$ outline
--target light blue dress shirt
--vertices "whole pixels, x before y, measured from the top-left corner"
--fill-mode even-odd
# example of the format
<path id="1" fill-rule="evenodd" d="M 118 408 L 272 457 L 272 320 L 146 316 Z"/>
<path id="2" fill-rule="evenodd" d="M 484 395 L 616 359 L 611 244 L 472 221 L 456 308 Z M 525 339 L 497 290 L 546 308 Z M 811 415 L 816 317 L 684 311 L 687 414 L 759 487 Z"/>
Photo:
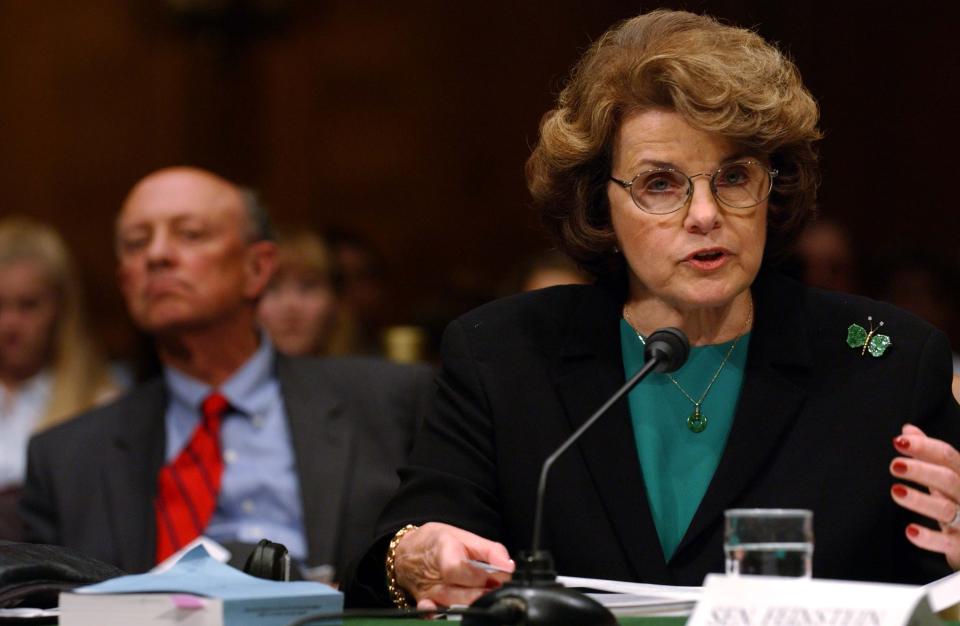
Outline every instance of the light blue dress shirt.
<path id="1" fill-rule="evenodd" d="M 222 421 L 221 435 L 224 469 L 216 510 L 205 534 L 218 542 L 237 541 L 253 544 L 264 538 L 284 544 L 294 558 L 304 559 L 307 554 L 300 489 L 287 419 L 278 381 L 274 375 L 275 350 L 265 336 L 261 336 L 260 346 L 253 356 L 217 389 L 230 403 L 231 409 Z M 171 367 L 165 367 L 164 375 L 170 397 L 166 415 L 166 460 L 171 462 L 186 445 L 200 420 L 200 405 L 213 388 Z"/>

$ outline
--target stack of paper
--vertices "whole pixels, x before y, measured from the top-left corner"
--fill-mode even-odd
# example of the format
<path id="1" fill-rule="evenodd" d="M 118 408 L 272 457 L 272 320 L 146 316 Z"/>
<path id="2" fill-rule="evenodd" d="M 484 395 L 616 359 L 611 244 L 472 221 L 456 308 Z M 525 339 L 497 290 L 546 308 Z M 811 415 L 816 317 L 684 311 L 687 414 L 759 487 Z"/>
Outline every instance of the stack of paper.
<path id="1" fill-rule="evenodd" d="M 609 609 L 617 616 L 686 616 L 691 613 L 702 592 L 702 587 L 671 586 L 576 577 L 559 576 L 557 581 L 565 586 L 580 589 Z"/>
<path id="2" fill-rule="evenodd" d="M 121 577 L 60 594 L 60 626 L 143 626 L 176 624 L 182 626 L 282 626 L 300 617 L 314 613 L 335 613 L 342 610 L 343 598 L 341 593 L 325 585 L 313 582 L 276 582 L 253 577 L 212 559 L 201 545 L 186 554 L 172 568 L 163 572 Z M 334 620 L 325 623 L 334 624 L 342 620 Z"/>

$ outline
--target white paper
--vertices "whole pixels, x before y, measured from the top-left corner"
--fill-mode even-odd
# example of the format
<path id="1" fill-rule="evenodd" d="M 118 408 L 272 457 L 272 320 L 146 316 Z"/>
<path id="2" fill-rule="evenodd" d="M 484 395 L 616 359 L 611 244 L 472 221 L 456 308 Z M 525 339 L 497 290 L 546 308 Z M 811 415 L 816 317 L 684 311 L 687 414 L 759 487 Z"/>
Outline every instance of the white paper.
<path id="1" fill-rule="evenodd" d="M 586 595 L 595 600 L 611 611 L 616 616 L 640 616 L 685 617 L 690 615 L 696 603 L 691 600 L 678 600 L 658 598 L 647 596 L 617 593 L 587 593 Z"/>
<path id="2" fill-rule="evenodd" d="M 960 603 L 960 572 L 956 572 L 924 586 L 923 588 L 927 594 L 928 601 L 932 610 L 936 612 L 939 612 L 956 605 Z"/>
<path id="3" fill-rule="evenodd" d="M 586 594 L 601 603 L 617 616 L 689 616 L 702 592 L 701 587 L 691 587 L 660 585 L 578 577 L 558 576 L 557 581 L 567 587 L 603 592 Z"/>
<path id="4" fill-rule="evenodd" d="M 589 578 L 562 576 L 558 576 L 556 580 L 567 587 L 588 589 L 613 593 L 659 598 L 665 600 L 675 600 L 696 601 L 702 596 L 702 587 L 661 585 Z"/>
<path id="5" fill-rule="evenodd" d="M 198 545 L 203 545 L 206 549 L 208 554 L 214 559 L 222 563 L 228 562 L 232 556 L 229 550 L 217 542 L 205 536 L 199 536 L 150 570 L 150 573 L 158 574 L 167 571 L 181 559 L 188 552 Z"/>

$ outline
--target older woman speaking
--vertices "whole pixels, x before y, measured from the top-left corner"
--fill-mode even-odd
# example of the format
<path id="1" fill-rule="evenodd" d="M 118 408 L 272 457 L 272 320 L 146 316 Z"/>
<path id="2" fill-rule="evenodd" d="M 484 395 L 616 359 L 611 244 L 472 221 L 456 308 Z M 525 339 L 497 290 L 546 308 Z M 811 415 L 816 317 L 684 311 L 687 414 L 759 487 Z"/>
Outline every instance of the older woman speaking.
<path id="1" fill-rule="evenodd" d="M 452 323 L 445 335 L 435 414 L 424 425 L 399 491 L 381 518 L 380 537 L 361 563 L 347 597 L 353 603 L 415 603 L 422 608 L 470 602 L 506 575 L 487 573 L 467 561 L 474 558 L 511 570 L 510 554 L 529 546 L 538 473 L 543 461 L 642 364 L 644 339 L 657 328 L 675 326 L 687 333 L 693 346 L 688 363 L 675 374 L 654 374 L 593 427 L 554 467 L 546 493 L 543 539 L 561 574 L 687 585 L 699 585 L 708 572 L 723 571 L 722 511 L 736 507 L 812 508 L 816 540 L 812 572 L 819 577 L 924 583 L 960 565 L 960 422 L 960 412 L 950 393 L 950 350 L 943 334 L 916 318 L 878 301 L 804 288 L 765 267 L 772 253 L 809 214 L 815 200 L 818 109 L 793 64 L 756 34 L 689 13 L 656 11 L 619 24 L 599 39 L 578 63 L 555 108 L 546 115 L 526 172 L 533 197 L 559 247 L 598 278 L 596 285 L 556 287 L 487 304 Z"/>

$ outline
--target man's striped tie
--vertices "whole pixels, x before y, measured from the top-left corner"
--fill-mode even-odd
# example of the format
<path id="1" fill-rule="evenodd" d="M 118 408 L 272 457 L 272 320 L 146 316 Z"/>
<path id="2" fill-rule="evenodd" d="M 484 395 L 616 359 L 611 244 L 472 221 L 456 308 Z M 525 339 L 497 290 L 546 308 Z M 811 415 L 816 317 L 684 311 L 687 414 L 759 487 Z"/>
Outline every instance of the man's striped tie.
<path id="1" fill-rule="evenodd" d="M 202 420 L 185 447 L 172 462 L 161 469 L 158 479 L 158 491 L 155 501 L 155 507 L 157 528 L 156 559 L 159 563 L 204 532 L 214 513 L 221 482 L 223 466 L 219 437 L 221 422 L 229 407 L 228 401 L 218 392 L 214 392 L 201 403 Z"/>

